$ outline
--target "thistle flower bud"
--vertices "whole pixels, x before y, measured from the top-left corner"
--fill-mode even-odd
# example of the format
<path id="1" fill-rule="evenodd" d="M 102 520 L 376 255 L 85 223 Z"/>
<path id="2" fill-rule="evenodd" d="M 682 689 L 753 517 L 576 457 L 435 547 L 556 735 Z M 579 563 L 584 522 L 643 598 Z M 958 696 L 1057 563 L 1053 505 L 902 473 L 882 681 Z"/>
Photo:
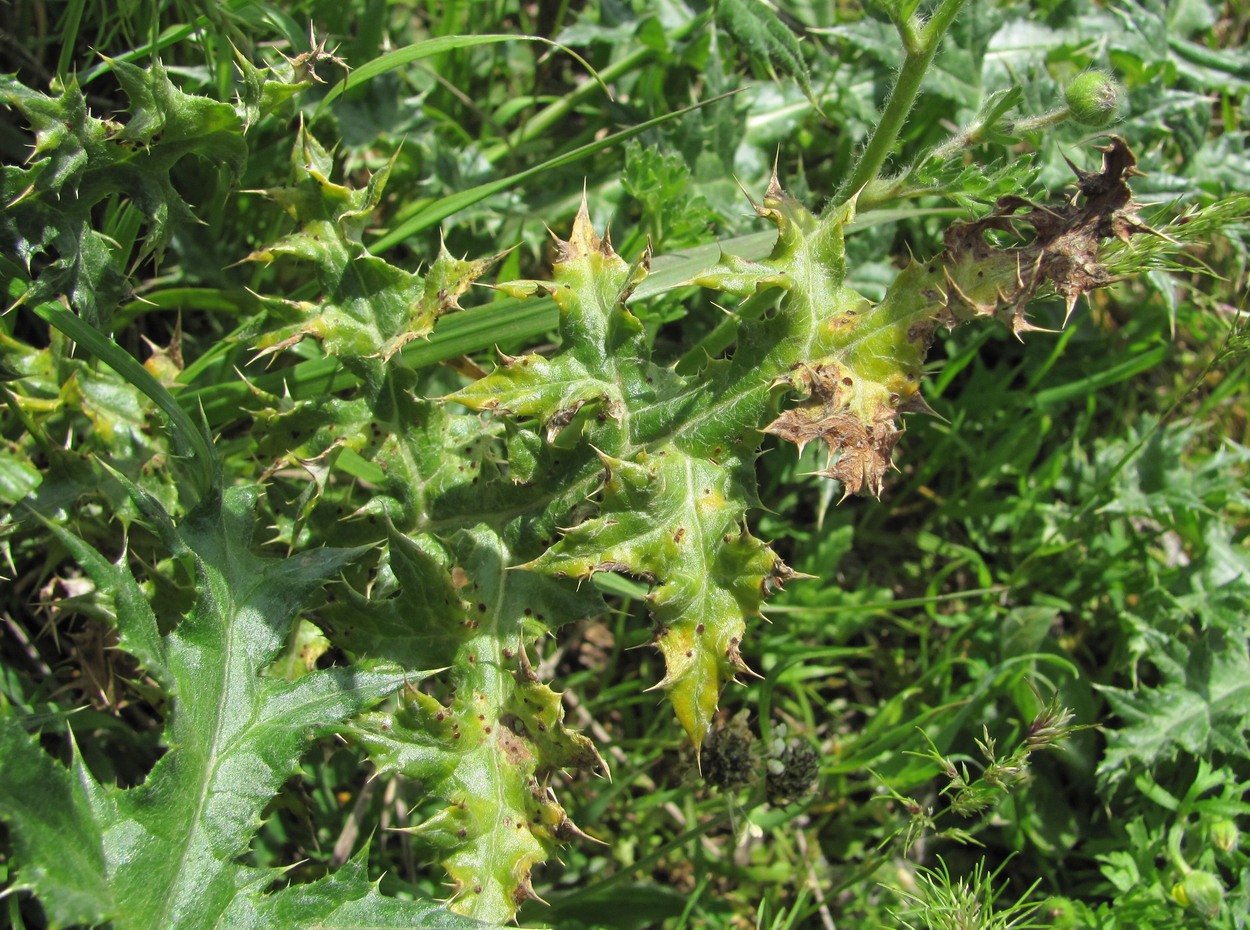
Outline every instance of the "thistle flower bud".
<path id="1" fill-rule="evenodd" d="M 1072 120 L 1095 129 L 1105 127 L 1117 118 L 1124 93 L 1122 86 L 1109 75 L 1100 71 L 1088 71 L 1077 76 L 1066 89 L 1065 98 Z"/>
<path id="2" fill-rule="evenodd" d="M 1223 902 L 1225 892 L 1222 884 L 1217 877 L 1208 872 L 1197 870 L 1187 873 L 1182 882 L 1178 882 L 1172 889 L 1172 897 L 1185 908 L 1193 908 L 1202 916 L 1209 919 L 1215 917 L 1219 912 Z"/>
<path id="3" fill-rule="evenodd" d="M 1222 852 L 1228 853 L 1238 848 L 1240 841 L 1240 831 L 1235 821 L 1227 818 L 1216 818 L 1206 825 L 1207 834 L 1211 843 Z"/>
<path id="4" fill-rule="evenodd" d="M 1077 908 L 1070 899 L 1058 896 L 1053 896 L 1044 901 L 1039 912 L 1050 921 L 1049 926 L 1055 930 L 1076 930 L 1081 925 L 1080 918 Z"/>

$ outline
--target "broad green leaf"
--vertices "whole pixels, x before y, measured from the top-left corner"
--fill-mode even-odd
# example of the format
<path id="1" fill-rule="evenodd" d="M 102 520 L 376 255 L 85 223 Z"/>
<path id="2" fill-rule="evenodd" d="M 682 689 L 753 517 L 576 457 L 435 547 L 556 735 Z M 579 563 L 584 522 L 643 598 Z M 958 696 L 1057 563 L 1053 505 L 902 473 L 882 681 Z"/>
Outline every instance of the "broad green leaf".
<path id="1" fill-rule="evenodd" d="M 207 498 L 175 529 L 171 522 L 157 532 L 176 544 L 174 555 L 187 561 L 199 585 L 197 602 L 172 631 L 162 637 L 126 563 L 110 563 L 60 531 L 82 560 L 83 568 L 114 613 L 120 634 L 171 693 L 166 736 L 170 747 L 141 785 L 125 790 L 99 783 L 76 761 L 72 776 L 21 735 L 12 714 L 6 715 L 4 737 L 10 751 L 0 754 L 0 783 L 12 788 L 3 809 L 24 851 L 20 872 L 63 921 L 110 922 L 117 928 L 214 927 L 242 896 L 261 896 L 271 876 L 239 864 L 264 809 L 293 771 L 310 736 L 333 729 L 421 674 L 415 669 L 345 667 L 314 671 L 293 682 L 260 675 L 283 646 L 291 621 L 313 591 L 363 554 L 359 549 L 315 549 L 283 559 L 259 557 L 251 550 L 258 490 L 242 486 Z M 140 508 L 155 516 L 159 506 L 149 497 Z"/>
<path id="2" fill-rule="evenodd" d="M 1167 642 L 1156 636 L 1151 661 L 1162 677 L 1155 687 L 1140 686 L 1136 689 L 1102 688 L 1123 725 L 1110 732 L 1108 748 L 1097 771 L 1104 784 L 1115 783 L 1132 773 L 1175 757 L 1180 751 L 1201 758 L 1216 752 L 1250 759 L 1247 722 L 1250 718 L 1250 656 L 1244 636 L 1230 636 L 1225 630 L 1211 629 L 1193 637 L 1187 642 Z"/>
<path id="3" fill-rule="evenodd" d="M 116 916 L 118 905 L 109 881 L 103 835 L 108 821 L 101 822 L 100 795 L 102 790 L 90 778 L 75 751 L 73 769 L 67 769 L 47 754 L 25 730 L 11 708 L 0 708 L 0 815 L 8 822 L 14 839 L 19 869 L 15 888 L 32 890 L 43 902 L 52 928 L 102 923 Z"/>

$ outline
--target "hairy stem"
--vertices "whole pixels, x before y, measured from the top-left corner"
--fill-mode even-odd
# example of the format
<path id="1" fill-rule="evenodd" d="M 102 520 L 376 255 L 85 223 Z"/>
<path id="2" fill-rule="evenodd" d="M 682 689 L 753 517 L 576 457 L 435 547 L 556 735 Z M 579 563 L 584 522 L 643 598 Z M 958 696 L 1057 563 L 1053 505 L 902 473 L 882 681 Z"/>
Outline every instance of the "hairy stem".
<path id="1" fill-rule="evenodd" d="M 911 109 L 940 42 L 965 0 L 943 0 L 932 16 L 923 26 L 915 15 L 897 24 L 907 55 L 885 105 L 879 121 L 852 172 L 844 182 L 831 204 L 840 205 L 876 178 L 893 147 Z"/>

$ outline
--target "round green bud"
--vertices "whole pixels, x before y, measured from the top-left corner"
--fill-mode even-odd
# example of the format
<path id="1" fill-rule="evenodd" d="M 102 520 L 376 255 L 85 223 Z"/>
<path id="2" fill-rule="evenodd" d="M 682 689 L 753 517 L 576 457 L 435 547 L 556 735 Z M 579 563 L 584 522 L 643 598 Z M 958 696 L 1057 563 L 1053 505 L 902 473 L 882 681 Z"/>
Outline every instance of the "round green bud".
<path id="1" fill-rule="evenodd" d="M 1074 903 L 1068 898 L 1057 896 L 1052 896 L 1044 901 L 1039 911 L 1039 915 L 1049 920 L 1048 926 L 1057 930 L 1076 930 L 1082 925 L 1080 916 Z"/>
<path id="2" fill-rule="evenodd" d="M 1122 86 L 1109 75 L 1100 71 L 1087 71 L 1076 77 L 1065 90 L 1065 100 L 1072 119 L 1080 124 L 1096 128 L 1105 127 L 1116 119 L 1124 93 Z"/>
<path id="3" fill-rule="evenodd" d="M 1219 913 L 1224 897 L 1224 887 L 1217 877 L 1208 872 L 1196 870 L 1187 874 L 1182 882 L 1177 883 L 1172 890 L 1172 896 L 1178 903 L 1187 908 L 1192 907 L 1202 916 L 1208 919 L 1213 918 Z"/>
<path id="4" fill-rule="evenodd" d="M 1225 818 L 1216 818 L 1206 824 L 1206 829 L 1209 840 L 1216 848 L 1225 853 L 1229 853 L 1238 848 L 1240 841 L 1240 834 L 1238 826 L 1233 820 Z"/>

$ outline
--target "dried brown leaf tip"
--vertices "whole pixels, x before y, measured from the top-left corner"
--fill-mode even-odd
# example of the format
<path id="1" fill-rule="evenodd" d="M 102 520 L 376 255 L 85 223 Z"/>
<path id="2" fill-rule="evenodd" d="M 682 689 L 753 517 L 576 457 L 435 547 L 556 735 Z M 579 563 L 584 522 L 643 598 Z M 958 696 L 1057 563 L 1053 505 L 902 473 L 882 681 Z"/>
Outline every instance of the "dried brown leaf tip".
<path id="1" fill-rule="evenodd" d="M 893 449 L 901 433 L 896 425 L 897 409 L 887 404 L 875 404 L 870 401 L 879 391 L 856 386 L 856 381 L 849 370 L 835 361 L 797 368 L 791 375 L 791 384 L 807 396 L 807 400 L 799 406 L 784 412 L 765 428 L 765 432 L 795 443 L 801 450 L 809 441 L 820 440 L 828 446 L 831 463 L 817 474 L 841 481 L 847 495 L 858 493 L 865 488 L 875 496 L 880 496 Z"/>
<path id="2" fill-rule="evenodd" d="M 608 257 L 616 256 L 607 232 L 602 238 L 595 233 L 593 223 L 590 217 L 586 196 L 583 191 L 581 203 L 568 239 L 564 240 L 553 233 L 556 243 L 557 255 L 555 260 L 557 264 L 566 264 L 576 261 L 580 256 L 598 253 Z"/>
<path id="3" fill-rule="evenodd" d="M 1036 204 L 1017 196 L 1001 198 L 992 214 L 975 222 L 954 224 L 945 234 L 947 302 L 955 321 L 970 316 L 996 316 L 1009 323 L 1016 336 L 1036 328 L 1025 320 L 1026 305 L 1046 284 L 1065 298 L 1069 315 L 1080 295 L 1113 282 L 1112 276 L 1097 258 L 1102 241 L 1113 236 L 1125 242 L 1134 233 L 1151 231 L 1137 216 L 1127 180 L 1137 174 L 1136 159 L 1124 139 L 1115 136 L 1104 149 L 1102 168 L 1097 172 L 1084 172 L 1068 161 L 1077 177 L 1077 194 L 1059 208 Z M 1031 226 L 1034 239 L 1023 246 L 1000 248 L 987 241 L 985 234 L 993 229 L 1018 235 L 1020 224 Z"/>

